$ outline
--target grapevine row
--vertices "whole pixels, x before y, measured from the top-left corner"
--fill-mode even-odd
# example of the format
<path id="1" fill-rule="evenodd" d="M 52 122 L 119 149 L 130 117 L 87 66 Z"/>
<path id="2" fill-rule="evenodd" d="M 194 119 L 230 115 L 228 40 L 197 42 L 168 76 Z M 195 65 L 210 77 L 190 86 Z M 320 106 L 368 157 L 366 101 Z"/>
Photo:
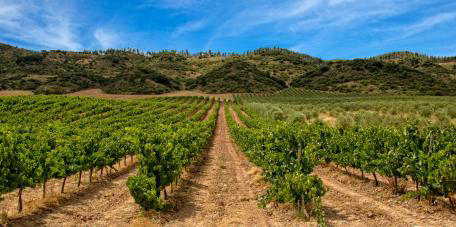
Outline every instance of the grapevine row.
<path id="1" fill-rule="evenodd" d="M 220 105 L 218 101 L 214 110 L 207 121 L 195 121 L 203 116 L 193 117 L 191 121 L 185 121 L 168 127 L 156 128 L 152 131 L 137 131 L 136 138 L 139 139 L 133 143 L 138 147 L 139 170 L 136 176 L 129 177 L 127 184 L 132 195 L 137 203 L 145 209 L 154 209 L 159 210 L 163 208 L 163 201 L 160 196 L 161 191 L 164 191 L 166 198 L 166 186 L 171 184 L 178 179 L 186 166 L 190 165 L 195 158 L 199 157 L 207 145 L 213 133 L 215 127 L 218 111 Z M 207 111 L 210 105 L 207 105 L 203 108 Z"/>
<path id="2" fill-rule="evenodd" d="M 250 119 L 240 114 L 241 119 L 250 127 L 255 128 L 272 130 L 282 124 L 289 134 L 295 134 L 292 138 L 297 137 L 302 138 L 298 149 L 303 149 L 305 153 L 315 158 L 321 163 L 334 163 L 338 166 L 356 168 L 363 173 L 372 173 L 378 186 L 377 174 L 394 179 L 393 184 L 394 191 L 399 192 L 398 179 L 413 179 L 416 185 L 416 191 L 409 194 L 417 196 L 424 196 L 433 201 L 436 196 L 442 196 L 448 199 L 451 205 L 455 207 L 455 202 L 452 197 L 456 192 L 456 126 L 435 127 L 437 126 L 419 127 L 416 122 L 409 122 L 399 127 L 372 126 L 332 127 L 321 123 L 307 124 L 300 124 L 275 121 L 274 124 L 267 123 L 248 109 L 244 109 L 254 118 Z M 294 143 L 292 139 L 287 143 Z"/>
<path id="3" fill-rule="evenodd" d="M 326 191 L 321 180 L 318 177 L 310 175 L 314 167 L 318 164 L 318 160 L 315 155 L 309 153 L 306 146 L 308 141 L 302 135 L 299 128 L 295 127 L 291 127 L 287 124 L 278 122 L 272 125 L 264 124 L 265 127 L 258 126 L 264 123 L 257 120 L 246 121 L 248 127 L 242 127 L 235 122 L 227 104 L 225 107 L 226 117 L 229 127 L 231 135 L 236 143 L 252 162 L 263 169 L 263 176 L 271 185 L 263 199 L 264 204 L 271 201 L 278 202 L 288 202 L 296 205 L 301 212 L 307 216 L 312 215 L 316 216 L 320 224 L 324 226 L 324 213 L 321 207 L 321 198 Z M 254 126 L 252 121 L 258 121 Z M 237 112 L 239 116 L 244 116 L 239 112 Z"/>
<path id="4" fill-rule="evenodd" d="M 34 187 L 39 184 L 43 184 L 43 196 L 45 196 L 46 183 L 49 179 L 56 178 L 63 179 L 62 192 L 64 191 L 65 182 L 67 177 L 83 171 L 89 171 L 91 177 L 93 170 L 107 167 L 115 169 L 113 165 L 127 155 L 133 155 L 139 151 L 135 143 L 137 139 L 136 134 L 138 130 L 155 130 L 157 126 L 164 128 L 172 124 L 185 119 L 190 113 L 205 104 L 201 100 L 196 104 L 175 105 L 173 102 L 180 99 L 171 99 L 169 103 L 161 100 L 145 101 L 139 104 L 130 102 L 99 100 L 88 98 L 80 98 L 46 97 L 37 96 L 33 97 L 17 97 L 0 99 L 0 108 L 11 111 L 5 111 L 0 118 L 0 182 L 0 194 L 19 189 L 19 195 L 18 210 L 22 211 L 22 190 L 27 187 Z M 50 115 L 56 113 L 56 109 L 66 109 L 70 114 L 63 113 L 57 121 L 51 121 Z M 37 103 L 36 108 L 28 109 L 21 108 L 32 103 Z M 35 117 L 30 114 L 37 110 Z"/>

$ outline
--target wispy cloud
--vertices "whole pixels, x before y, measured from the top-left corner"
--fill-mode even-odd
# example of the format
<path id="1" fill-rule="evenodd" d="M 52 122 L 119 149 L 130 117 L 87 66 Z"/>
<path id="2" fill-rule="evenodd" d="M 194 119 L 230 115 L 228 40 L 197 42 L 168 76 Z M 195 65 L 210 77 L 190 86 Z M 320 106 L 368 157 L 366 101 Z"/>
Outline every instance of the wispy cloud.
<path id="1" fill-rule="evenodd" d="M 374 0 L 362 2 L 358 0 L 331 0 L 324 4 L 320 4 L 318 8 L 309 17 L 305 17 L 303 20 L 299 20 L 289 25 L 290 31 L 295 32 L 314 30 L 339 29 L 339 28 L 348 29 L 353 26 L 372 23 L 383 18 L 389 17 L 400 14 L 407 10 L 407 6 L 394 1 L 386 0 L 382 1 Z"/>
<path id="2" fill-rule="evenodd" d="M 176 29 L 172 35 L 173 38 L 176 38 L 182 35 L 183 34 L 190 32 L 197 31 L 203 28 L 207 23 L 207 21 L 205 20 L 197 20 L 195 21 L 190 21 L 176 28 Z"/>
<path id="3" fill-rule="evenodd" d="M 97 28 L 94 32 L 94 37 L 98 43 L 103 49 L 114 48 L 118 47 L 120 44 L 121 40 L 119 36 L 116 32 L 111 31 L 104 28 Z"/>
<path id="4" fill-rule="evenodd" d="M 328 0 L 328 5 L 333 6 L 344 4 L 356 2 L 358 1 L 359 2 L 363 1 L 361 0 Z"/>
<path id="5" fill-rule="evenodd" d="M 209 39 L 206 45 L 206 49 L 210 49 L 213 43 L 216 40 L 220 38 L 240 35 L 258 26 L 287 21 L 287 20 L 300 18 L 319 5 L 322 0 L 293 0 L 288 2 L 264 1 L 256 1 L 223 23 L 218 28 L 214 34 Z"/>
<path id="6" fill-rule="evenodd" d="M 59 49 L 80 49 L 81 45 L 77 40 L 77 34 L 75 34 L 75 30 L 71 15 L 65 8 L 61 8 L 62 3 L 56 1 L 46 0 L 41 2 L 24 0 L 25 1 L 7 0 L 0 0 L 0 32 L 3 33 L 3 36 L 11 39 L 18 40 L 31 45 Z"/>
<path id="7" fill-rule="evenodd" d="M 443 24 L 447 23 L 451 21 L 453 22 L 456 17 L 456 13 L 454 12 L 446 12 L 438 14 L 423 19 L 423 20 L 416 23 L 399 28 L 403 33 L 402 39 L 403 38 L 407 38 L 419 33 L 426 31 L 442 24 Z"/>
<path id="8" fill-rule="evenodd" d="M 393 28 L 396 22 L 404 23 L 395 19 L 388 21 L 390 19 L 421 9 L 429 7 L 429 3 L 422 0 L 317 0 L 268 1 L 253 1 L 257 3 L 242 10 L 219 26 L 215 33 L 209 38 L 205 48 L 208 49 L 218 46 L 216 42 L 220 40 L 226 41 L 225 37 L 243 37 L 253 34 L 262 34 L 266 36 L 287 37 L 287 41 L 280 43 L 291 43 L 287 46 L 297 51 L 305 51 L 311 49 L 319 52 L 327 46 L 334 45 L 340 45 L 339 40 L 343 38 L 348 39 L 352 42 L 357 39 L 357 34 L 367 40 L 376 40 L 387 39 L 382 31 L 374 31 L 379 27 Z M 407 28 L 413 34 L 453 19 L 453 15 L 442 15 L 427 20 L 412 27 Z M 367 43 L 358 43 L 359 47 Z"/>
<path id="9" fill-rule="evenodd" d="M 221 28 L 227 30 L 232 29 L 236 33 L 244 31 L 249 29 L 255 26 L 273 23 L 294 18 L 299 18 L 306 15 L 310 11 L 321 3 L 321 0 L 317 0 L 295 1 L 297 0 L 289 2 L 280 4 L 281 3 L 271 2 L 260 4 L 256 6 L 253 6 L 242 11 L 226 22 Z"/>

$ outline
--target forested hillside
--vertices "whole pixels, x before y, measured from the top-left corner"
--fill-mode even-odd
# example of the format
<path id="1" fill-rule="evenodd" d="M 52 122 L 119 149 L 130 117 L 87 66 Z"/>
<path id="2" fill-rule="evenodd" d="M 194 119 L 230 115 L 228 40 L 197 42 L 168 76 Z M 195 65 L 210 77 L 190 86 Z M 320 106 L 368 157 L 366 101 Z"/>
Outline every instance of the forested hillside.
<path id="1" fill-rule="evenodd" d="M 410 52 L 396 52 L 365 59 L 327 61 L 307 55 L 280 48 L 263 48 L 241 54 L 234 53 L 206 52 L 191 54 L 187 51 L 142 52 L 136 49 L 122 49 L 118 50 L 70 52 L 57 50 L 36 52 L 0 44 L 0 90 L 30 90 L 35 93 L 54 94 L 69 93 L 90 88 L 101 88 L 104 92 L 118 94 L 159 94 L 179 90 L 199 90 L 211 93 L 263 93 L 273 92 L 288 87 L 298 87 L 317 90 L 379 94 L 442 95 L 456 95 L 456 59 L 453 57 L 437 58 Z"/>

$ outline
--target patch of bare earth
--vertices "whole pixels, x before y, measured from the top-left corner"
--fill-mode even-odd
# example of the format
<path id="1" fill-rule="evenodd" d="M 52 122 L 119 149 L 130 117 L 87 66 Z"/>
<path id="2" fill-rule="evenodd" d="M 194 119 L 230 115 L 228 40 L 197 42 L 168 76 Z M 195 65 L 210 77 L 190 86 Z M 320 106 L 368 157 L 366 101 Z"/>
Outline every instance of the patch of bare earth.
<path id="1" fill-rule="evenodd" d="M 291 209 L 264 209 L 259 207 L 257 197 L 264 192 L 264 184 L 258 177 L 258 169 L 252 166 L 242 153 L 238 152 L 230 138 L 223 105 L 219 111 L 215 133 L 209 148 L 200 162 L 188 171 L 170 197 L 168 202 L 175 206 L 167 211 L 159 213 L 151 212 L 137 218 L 131 223 L 136 226 L 149 226 L 153 225 L 160 226 L 302 226 L 307 224 L 293 217 L 294 213 Z"/>
<path id="2" fill-rule="evenodd" d="M 57 198 L 53 198 L 55 188 L 60 189 L 60 184 L 57 182 L 50 182 L 48 188 L 50 198 L 32 209 L 30 208 L 30 204 L 26 204 L 29 210 L 25 210 L 24 214 L 17 214 L 10 218 L 9 222 L 9 226 L 123 226 L 136 216 L 140 211 L 139 206 L 135 203 L 128 190 L 126 183 L 128 177 L 135 174 L 136 170 L 136 166 L 130 166 L 123 169 L 116 173 L 88 185 L 88 177 L 85 176 L 84 183 L 81 188 L 77 188 L 77 184 L 75 180 L 71 179 L 67 180 L 66 193 L 68 195 Z M 35 191 L 25 192 L 24 195 L 37 197 L 41 196 L 41 191 Z"/>
<path id="3" fill-rule="evenodd" d="M 3 96 L 18 96 L 29 95 L 33 95 L 33 92 L 29 91 L 21 90 L 0 90 L 0 97 Z"/>
<path id="4" fill-rule="evenodd" d="M 313 173 L 322 179 L 325 185 L 329 190 L 322 199 L 323 204 L 326 210 L 328 223 L 333 226 L 456 226 L 456 214 L 447 207 L 441 205 L 433 206 L 424 201 L 418 203 L 416 199 L 406 200 L 395 194 L 382 182 L 377 188 L 371 179 L 369 180 L 348 174 L 343 173 L 341 170 L 331 166 L 327 167 L 316 167 Z"/>
<path id="5" fill-rule="evenodd" d="M 165 97 L 188 96 L 199 96 L 208 97 L 225 100 L 232 100 L 232 94 L 208 94 L 196 91 L 178 91 L 157 95 L 138 95 L 116 94 L 109 94 L 104 92 L 100 89 L 87 89 L 89 90 L 84 90 L 68 94 L 68 96 L 75 96 L 92 97 L 110 99 L 123 99 L 127 100 L 136 99 L 141 99 L 159 97 Z"/>
<path id="6" fill-rule="evenodd" d="M 233 117 L 234 121 L 238 124 L 243 127 L 246 127 L 245 123 L 241 120 L 237 113 L 237 111 L 236 113 L 230 105 L 230 108 L 229 109 Z"/>

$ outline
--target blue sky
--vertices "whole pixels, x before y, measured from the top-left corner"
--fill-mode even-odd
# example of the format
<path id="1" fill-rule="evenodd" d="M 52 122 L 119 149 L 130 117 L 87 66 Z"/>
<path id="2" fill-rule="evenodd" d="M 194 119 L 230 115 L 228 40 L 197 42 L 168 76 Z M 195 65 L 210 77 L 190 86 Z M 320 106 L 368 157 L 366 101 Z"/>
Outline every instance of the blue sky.
<path id="1" fill-rule="evenodd" d="M 456 55 L 456 1 L 450 0 L 275 0 L 104 0 L 0 0 L 0 41 L 21 47 L 35 50 L 50 49 L 76 50 L 91 49 L 120 48 L 128 47 L 154 51 L 165 49 L 187 49 L 192 52 L 209 50 L 232 52 L 242 52 L 262 47 L 279 46 L 326 59 L 366 57 L 392 51 L 407 50 L 442 56 Z"/>

